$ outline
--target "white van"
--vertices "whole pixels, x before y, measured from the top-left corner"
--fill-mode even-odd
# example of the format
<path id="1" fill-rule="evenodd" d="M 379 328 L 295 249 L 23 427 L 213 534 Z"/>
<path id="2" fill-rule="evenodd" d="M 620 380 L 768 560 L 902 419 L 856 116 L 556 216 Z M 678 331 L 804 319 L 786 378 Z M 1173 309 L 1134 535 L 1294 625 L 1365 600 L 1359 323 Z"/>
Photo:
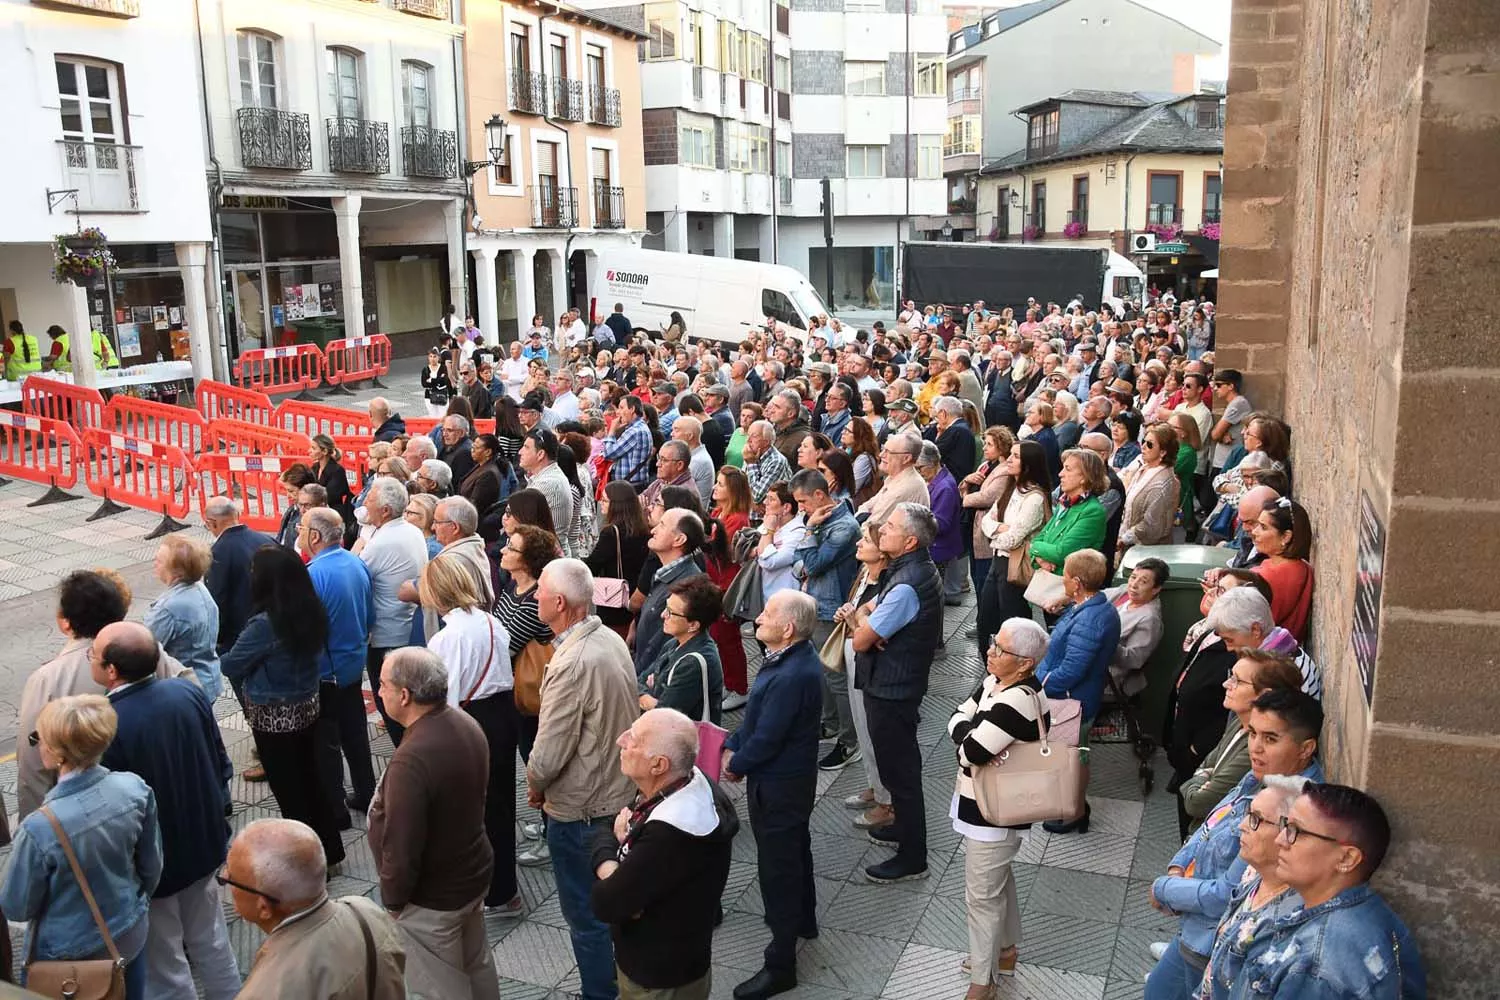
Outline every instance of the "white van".
<path id="1" fill-rule="evenodd" d="M 708 339 L 736 345 L 770 316 L 790 327 L 793 334 L 806 331 L 810 317 L 829 312 L 807 278 L 789 266 L 636 248 L 606 249 L 599 253 L 589 274 L 590 309 L 597 321 L 606 318 L 619 303 L 635 329 L 658 334 L 669 326 L 671 312 L 681 313 L 690 339 Z"/>

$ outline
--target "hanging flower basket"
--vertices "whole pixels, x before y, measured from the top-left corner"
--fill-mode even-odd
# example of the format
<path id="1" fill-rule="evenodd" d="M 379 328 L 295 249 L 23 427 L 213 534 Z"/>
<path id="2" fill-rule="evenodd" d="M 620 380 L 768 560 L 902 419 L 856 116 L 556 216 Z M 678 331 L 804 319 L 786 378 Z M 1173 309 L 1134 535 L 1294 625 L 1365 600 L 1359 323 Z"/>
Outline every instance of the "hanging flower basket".
<path id="1" fill-rule="evenodd" d="M 1200 229 L 1200 234 L 1203 238 L 1217 242 L 1220 240 L 1221 232 L 1220 223 L 1216 222 L 1203 223 Z"/>
<path id="2" fill-rule="evenodd" d="M 1146 231 L 1155 234 L 1160 242 L 1175 242 L 1182 232 L 1180 224 L 1174 223 L 1152 223 L 1145 227 Z"/>
<path id="3" fill-rule="evenodd" d="M 54 240 L 54 280 L 60 284 L 70 283 L 86 287 L 102 276 L 115 262 L 109 249 L 107 239 L 101 230 L 92 227 L 72 234 L 60 234 Z"/>
<path id="4" fill-rule="evenodd" d="M 1063 229 L 1063 234 L 1065 238 L 1072 239 L 1078 239 L 1084 237 L 1087 231 L 1085 223 L 1079 221 L 1071 221 L 1066 223 Z"/>
<path id="5" fill-rule="evenodd" d="M 1027 240 L 1034 241 L 1043 234 L 1041 228 L 1035 225 L 1026 225 L 1022 231 L 1023 238 Z"/>

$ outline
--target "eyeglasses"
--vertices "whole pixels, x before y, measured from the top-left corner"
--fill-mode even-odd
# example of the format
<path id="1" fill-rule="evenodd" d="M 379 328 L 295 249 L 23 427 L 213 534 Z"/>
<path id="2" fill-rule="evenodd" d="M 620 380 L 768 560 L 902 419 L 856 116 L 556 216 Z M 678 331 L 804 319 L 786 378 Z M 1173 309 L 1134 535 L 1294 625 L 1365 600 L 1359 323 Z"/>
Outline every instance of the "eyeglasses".
<path id="1" fill-rule="evenodd" d="M 1156 446 L 1155 442 L 1149 439 L 1148 439 L 1142 443 L 1142 449 L 1150 449 L 1154 450 Z"/>
<path id="2" fill-rule="evenodd" d="M 277 897 L 229 878 L 225 874 L 220 873 L 215 875 L 216 883 L 221 886 L 230 886 L 261 897 L 273 904 L 279 905 L 281 900 Z"/>
<path id="3" fill-rule="evenodd" d="M 1346 843 L 1335 837 L 1302 828 L 1287 817 L 1281 817 L 1278 824 L 1279 828 L 1279 834 L 1284 836 L 1286 845 L 1290 846 L 1295 844 L 1299 836 L 1304 835 L 1342 846 Z"/>
<path id="4" fill-rule="evenodd" d="M 1270 822 L 1270 818 L 1262 816 L 1251 808 L 1246 814 L 1244 820 L 1246 828 L 1252 832 L 1258 830 L 1263 823 Z"/>
<path id="5" fill-rule="evenodd" d="M 434 526 L 442 524 L 454 524 L 455 522 L 450 519 L 446 519 L 434 518 L 432 522 Z"/>
<path id="6" fill-rule="evenodd" d="M 666 616 L 686 619 L 689 617 L 684 613 L 676 611 L 668 607 L 663 609 L 663 615 Z"/>

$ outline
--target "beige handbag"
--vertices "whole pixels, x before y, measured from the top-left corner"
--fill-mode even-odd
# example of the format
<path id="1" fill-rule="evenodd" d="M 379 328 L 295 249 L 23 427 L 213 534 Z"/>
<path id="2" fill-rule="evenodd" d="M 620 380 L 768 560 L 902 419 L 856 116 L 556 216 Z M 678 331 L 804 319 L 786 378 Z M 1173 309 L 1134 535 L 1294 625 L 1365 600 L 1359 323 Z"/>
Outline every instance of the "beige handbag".
<path id="1" fill-rule="evenodd" d="M 826 669 L 835 673 L 844 673 L 846 669 L 845 656 L 845 643 L 847 636 L 847 623 L 842 621 L 836 624 L 820 650 L 819 657 Z"/>
<path id="2" fill-rule="evenodd" d="M 986 821 L 997 826 L 1014 826 L 1048 820 L 1071 821 L 1084 813 L 1088 775 L 1083 749 L 1049 739 L 1049 729 L 1042 721 L 1040 699 L 1031 691 L 1037 703 L 1040 740 L 1033 742 L 1014 742 L 997 756 L 990 764 L 972 769 L 972 782 L 979 811 Z"/>
<path id="3" fill-rule="evenodd" d="M 125 1000 L 125 961 L 118 951 L 68 837 L 50 808 L 44 805 L 39 811 L 49 820 L 74 876 L 89 907 L 109 956 L 105 959 L 35 961 L 28 955 L 27 972 L 27 989 L 44 997 L 72 1000 Z M 33 929 L 30 954 L 34 955 L 37 935 Z"/>
<path id="4" fill-rule="evenodd" d="M 1007 552 L 1007 581 L 1023 588 L 1030 584 L 1034 572 L 1031 554 L 1031 542 L 1028 538 L 1019 548 Z"/>

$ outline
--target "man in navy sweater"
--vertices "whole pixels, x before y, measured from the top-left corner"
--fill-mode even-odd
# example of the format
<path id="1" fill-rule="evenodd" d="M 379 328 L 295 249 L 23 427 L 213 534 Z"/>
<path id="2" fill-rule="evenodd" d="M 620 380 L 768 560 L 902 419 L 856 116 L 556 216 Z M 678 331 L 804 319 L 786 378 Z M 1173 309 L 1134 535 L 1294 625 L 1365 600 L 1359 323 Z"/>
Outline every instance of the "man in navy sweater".
<path id="1" fill-rule="evenodd" d="M 797 984 L 795 963 L 796 939 L 817 937 L 816 908 L 809 826 L 816 788 L 818 739 L 822 707 L 823 664 L 810 640 L 818 618 L 815 598 L 799 591 L 783 590 L 773 595 L 756 622 L 756 636 L 766 648 L 765 659 L 752 687 L 741 726 L 724 742 L 723 777 L 733 782 L 748 777 L 747 800 L 750 822 L 757 846 L 758 872 L 767 922 L 772 934 L 761 971 L 732 991 L 736 1000 L 761 1000 L 793 989 Z"/>
<path id="2" fill-rule="evenodd" d="M 230 1000 L 239 992 L 241 983 L 214 877 L 226 859 L 229 836 L 227 783 L 234 774 L 209 702 L 196 683 L 182 678 L 159 679 L 154 676 L 160 654 L 156 640 L 145 626 L 134 622 L 119 622 L 103 627 L 93 641 L 89 659 L 93 679 L 105 688 L 118 718 L 117 732 L 100 762 L 110 770 L 135 772 L 151 787 L 156 797 L 164 867 L 150 906 L 146 956 L 147 995 L 164 1000 L 191 1000 L 197 996 L 192 973 L 197 972 L 208 1000 Z"/>
<path id="3" fill-rule="evenodd" d="M 254 552 L 263 546 L 275 544 L 275 539 L 261 532 L 255 531 L 240 523 L 241 510 L 237 502 L 226 496 L 216 496 L 205 501 L 203 512 L 204 525 L 215 538 L 212 548 L 212 561 L 205 583 L 220 610 L 220 625 L 216 651 L 222 654 L 233 646 L 251 613 L 250 582 L 250 562 Z"/>

